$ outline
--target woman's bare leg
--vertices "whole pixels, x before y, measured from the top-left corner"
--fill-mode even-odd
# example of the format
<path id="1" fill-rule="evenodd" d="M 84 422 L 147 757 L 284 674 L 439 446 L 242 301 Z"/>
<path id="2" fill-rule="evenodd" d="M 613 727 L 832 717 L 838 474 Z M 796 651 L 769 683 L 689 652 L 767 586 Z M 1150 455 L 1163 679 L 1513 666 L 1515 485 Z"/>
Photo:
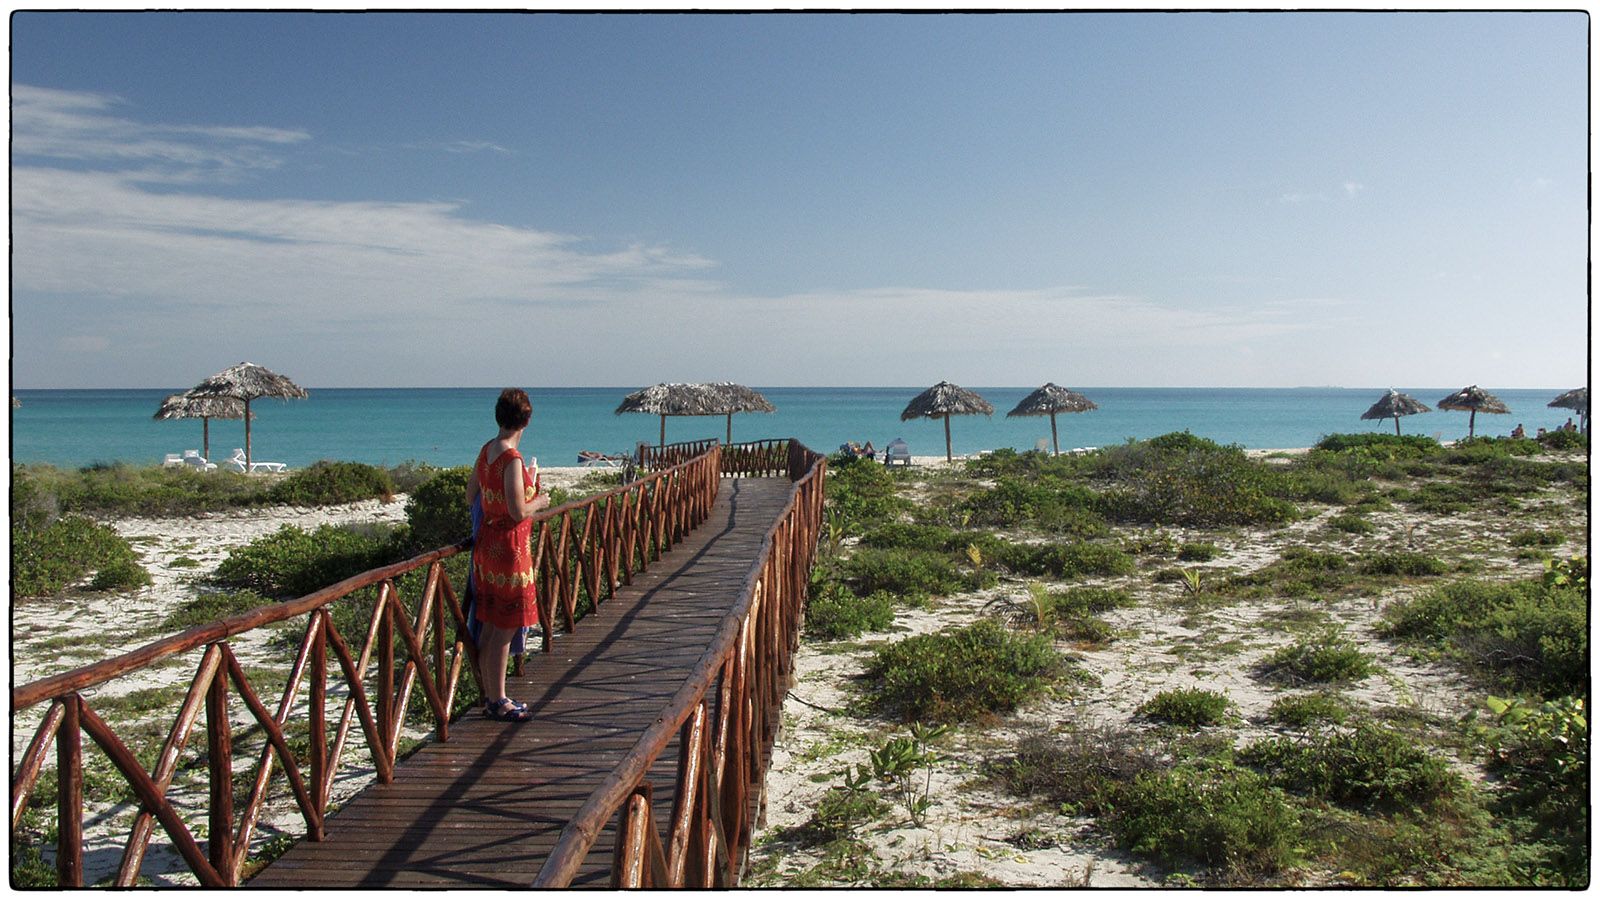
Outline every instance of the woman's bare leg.
<path id="1" fill-rule="evenodd" d="M 510 645 L 515 632 L 515 628 L 502 628 L 485 622 L 479 652 L 479 659 L 484 681 L 485 699 L 490 702 L 506 697 L 506 675 Z"/>

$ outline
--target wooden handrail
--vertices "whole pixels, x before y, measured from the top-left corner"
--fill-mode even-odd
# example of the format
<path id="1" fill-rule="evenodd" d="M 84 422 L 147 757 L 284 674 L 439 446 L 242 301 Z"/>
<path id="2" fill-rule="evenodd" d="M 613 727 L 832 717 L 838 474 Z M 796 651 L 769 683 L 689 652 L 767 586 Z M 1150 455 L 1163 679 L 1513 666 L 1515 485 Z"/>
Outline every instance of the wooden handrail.
<path id="1" fill-rule="evenodd" d="M 401 730 L 413 687 L 420 682 L 436 738 L 447 742 L 452 704 L 465 659 L 477 678 L 476 648 L 468 635 L 466 618 L 442 563 L 470 546 L 466 541 L 357 575 L 294 600 L 271 604 L 170 636 L 116 657 L 17 687 L 12 692 L 13 713 L 47 701 L 52 703 L 12 778 L 12 828 L 14 840 L 54 739 L 59 772 L 57 795 L 58 871 L 63 886 L 82 883 L 83 733 L 107 753 L 142 805 L 115 884 L 132 885 L 155 823 L 160 822 L 203 885 L 236 885 L 277 763 L 305 816 L 309 838 L 319 839 L 348 733 L 357 724 L 380 782 L 393 779 Z M 593 609 L 709 516 L 721 482 L 721 447 L 712 441 L 704 452 L 618 488 L 536 514 L 533 535 L 547 653 L 558 602 L 569 630 L 582 617 L 577 602 L 581 586 Z M 207 647 L 153 774 L 147 771 L 80 692 L 200 647 Z M 310 616 L 275 714 L 262 702 L 232 653 L 229 638 L 303 615 Z M 207 728 L 211 839 L 205 855 L 168 793 L 172 772 L 190 732 L 202 717 Z M 229 718 L 230 683 L 265 736 L 246 807 L 233 810 L 232 727 Z M 361 645 L 349 645 L 328 612 L 333 603 L 374 585 L 380 592 Z M 327 729 L 329 652 L 347 693 L 330 748 Z M 284 724 L 296 710 L 309 719 L 310 747 L 307 760 L 296 759 L 284 737 Z M 399 596 L 396 578 L 419 570 L 427 573 L 414 613 Z M 377 690 L 368 692 L 364 679 L 375 659 Z M 456 627 L 453 639 L 444 632 L 447 617 Z M 306 700 L 296 704 L 303 682 L 308 682 Z"/>
<path id="2" fill-rule="evenodd" d="M 586 800 L 566 826 L 532 886 L 539 888 L 569 887 L 607 821 L 619 816 L 619 838 L 613 859 L 614 887 L 639 886 L 645 872 L 651 887 L 720 886 L 736 883 L 747 851 L 751 824 L 749 799 L 760 796 L 767 750 L 776 734 L 776 716 L 790 676 L 808 575 L 820 530 L 826 458 L 790 440 L 783 447 L 794 484 L 783 513 L 767 533 L 737 600 L 693 669 L 659 717 Z M 654 842 L 640 838 L 640 797 L 650 798 L 646 774 L 677 736 L 681 742 L 673 828 L 666 845 L 674 850 L 664 868 L 654 864 Z M 714 703 L 715 734 L 707 739 L 698 729 Z M 701 849 L 693 861 L 687 856 L 690 847 Z"/>

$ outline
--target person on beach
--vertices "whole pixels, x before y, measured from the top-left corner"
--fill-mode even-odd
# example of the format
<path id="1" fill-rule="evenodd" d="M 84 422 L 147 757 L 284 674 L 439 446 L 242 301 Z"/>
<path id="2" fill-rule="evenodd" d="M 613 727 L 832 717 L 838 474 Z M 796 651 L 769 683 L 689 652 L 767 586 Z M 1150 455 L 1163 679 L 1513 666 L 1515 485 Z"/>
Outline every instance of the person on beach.
<path id="1" fill-rule="evenodd" d="M 1511 433 L 1510 437 L 1513 439 L 1522 439 L 1526 436 L 1522 423 L 1518 423 Z"/>
<path id="2" fill-rule="evenodd" d="M 476 619 L 484 624 L 478 653 L 488 716 L 502 721 L 525 722 L 533 716 L 527 706 L 508 699 L 505 684 L 510 645 L 518 629 L 539 623 L 530 539 L 533 514 L 549 505 L 548 497 L 539 492 L 537 474 L 526 469 L 517 448 L 531 417 L 531 404 L 525 392 L 511 387 L 502 392 L 495 405 L 495 419 L 500 432 L 480 450 L 468 486 L 468 503 L 481 502 L 484 518 L 473 547 L 472 568 Z"/>
<path id="3" fill-rule="evenodd" d="M 1561 431 L 1568 432 L 1576 432 L 1577 428 L 1570 416 L 1560 428 Z"/>

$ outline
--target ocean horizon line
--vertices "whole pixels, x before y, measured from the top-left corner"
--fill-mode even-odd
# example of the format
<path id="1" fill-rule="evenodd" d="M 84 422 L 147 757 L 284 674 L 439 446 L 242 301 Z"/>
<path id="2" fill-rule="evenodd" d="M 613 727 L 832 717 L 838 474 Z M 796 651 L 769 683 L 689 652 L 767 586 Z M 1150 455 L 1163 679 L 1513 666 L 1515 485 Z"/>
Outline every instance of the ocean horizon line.
<path id="1" fill-rule="evenodd" d="M 1187 390 L 1204 391 L 1227 390 L 1300 391 L 1336 390 L 1345 391 L 1387 390 L 1399 383 L 1380 385 L 1299 385 L 1277 386 L 1241 385 L 1072 384 L 1066 385 L 1078 390 Z M 478 385 L 302 385 L 307 390 L 384 390 L 405 391 L 428 390 L 496 390 L 511 386 L 537 390 L 614 390 L 630 392 L 649 385 L 622 384 L 564 385 L 498 384 Z M 771 384 L 745 383 L 757 389 L 790 390 L 924 390 L 930 385 L 912 384 Z M 184 391 L 180 386 L 149 386 L 11 387 L 12 392 L 126 391 L 131 392 L 162 391 Z M 1563 391 L 1570 388 L 1560 385 L 1491 385 L 1492 390 L 1536 391 L 1541 390 Z M 971 389 L 1016 390 L 1032 390 L 1040 385 L 965 383 Z M 1459 386 L 1441 385 L 1406 385 L 1409 390 L 1459 390 Z"/>

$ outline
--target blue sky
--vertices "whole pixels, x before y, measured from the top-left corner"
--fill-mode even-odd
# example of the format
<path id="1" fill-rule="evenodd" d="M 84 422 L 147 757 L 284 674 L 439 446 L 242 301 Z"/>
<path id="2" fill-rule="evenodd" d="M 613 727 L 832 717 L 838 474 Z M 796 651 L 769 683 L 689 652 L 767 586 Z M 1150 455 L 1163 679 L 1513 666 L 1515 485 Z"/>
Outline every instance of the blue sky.
<path id="1" fill-rule="evenodd" d="M 313 386 L 638 385 L 660 381 L 733 380 L 758 385 L 963 383 L 980 385 L 1569 387 L 1587 382 L 1588 17 L 1580 13 L 1330 14 L 681 15 L 50 13 L 12 15 L 12 378 L 17 387 L 180 387 L 246 359 Z"/>

